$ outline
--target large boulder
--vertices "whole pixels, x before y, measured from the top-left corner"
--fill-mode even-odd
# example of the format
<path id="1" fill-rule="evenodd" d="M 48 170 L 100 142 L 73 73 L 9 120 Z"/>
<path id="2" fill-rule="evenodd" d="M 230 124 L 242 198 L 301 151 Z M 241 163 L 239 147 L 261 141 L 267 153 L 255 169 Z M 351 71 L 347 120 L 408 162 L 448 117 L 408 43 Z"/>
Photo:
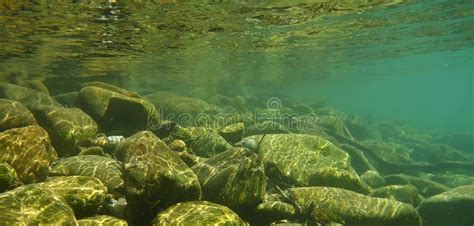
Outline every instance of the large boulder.
<path id="1" fill-rule="evenodd" d="M 44 180 L 48 174 L 49 166 L 51 162 L 57 158 L 57 154 L 52 146 L 47 132 L 42 127 L 35 125 L 25 127 L 12 129 L 0 133 L 0 158 L 0 162 L 4 162 L 7 163 L 15 169 L 19 179 L 25 184 L 32 183 Z"/>
<path id="2" fill-rule="evenodd" d="M 161 125 L 161 118 L 154 106 L 149 102 L 123 89 L 106 84 L 107 85 L 97 85 L 97 83 L 93 83 L 85 86 L 79 91 L 79 102 L 83 110 L 89 114 L 106 130 L 119 131 L 125 134 L 132 134 L 135 132 L 147 129 L 158 129 Z"/>
<path id="3" fill-rule="evenodd" d="M 53 177 L 49 178 L 44 182 L 35 185 L 48 189 L 64 199 L 72 208 L 77 216 L 82 216 L 95 214 L 103 204 L 107 193 L 107 189 L 99 179 L 93 177 L 81 176 L 67 176 L 63 177 Z"/>
<path id="4" fill-rule="evenodd" d="M 33 115 L 24 105 L 19 102 L 11 100 L 4 99 L 0 99 L 0 131 L 2 131 L 13 128 L 17 128 L 32 125 L 36 125 L 37 122 Z"/>
<path id="5" fill-rule="evenodd" d="M 425 197 L 429 197 L 448 191 L 450 188 L 444 185 L 434 181 L 424 178 L 417 177 L 400 174 L 395 174 L 389 175 L 384 176 L 384 180 L 386 181 L 386 185 L 412 185 L 417 188 L 419 193 Z"/>
<path id="6" fill-rule="evenodd" d="M 10 190 L 21 185 L 23 184 L 19 181 L 19 180 L 16 172 L 14 168 L 12 167 L 7 163 L 0 163 L 0 193 L 5 191 Z"/>
<path id="7" fill-rule="evenodd" d="M 10 84 L 0 84 L 0 98 L 8 99 L 17 101 L 21 103 L 30 109 L 34 108 L 38 106 L 47 105 L 61 107 L 59 103 L 46 93 L 31 89 L 16 85 Z"/>
<path id="8" fill-rule="evenodd" d="M 125 190 L 128 203 L 134 212 L 136 216 L 146 221 L 148 217 L 152 218 L 156 212 L 173 204 L 180 202 L 196 200 L 200 199 L 202 195 L 201 187 L 197 177 L 194 173 L 180 158 L 177 154 L 170 149 L 167 145 L 151 132 L 147 131 L 143 131 L 135 134 L 119 143 L 115 154 L 116 158 L 124 163 L 124 170 Z"/>
<path id="9" fill-rule="evenodd" d="M 35 184 L 22 186 L 10 191 L 6 192 L 0 194 L 0 221 L 2 225 L 78 225 L 73 211 L 61 196 L 56 195 L 53 191 Z"/>
<path id="10" fill-rule="evenodd" d="M 234 212 L 232 210 L 225 206 L 204 201 L 194 201 L 192 202 L 179 203 L 159 213 L 153 221 L 153 225 L 157 226 L 160 225 L 240 225 L 244 226 L 249 224 L 244 221 Z"/>
<path id="11" fill-rule="evenodd" d="M 418 210 L 423 220 L 424 225 L 431 226 L 443 226 L 447 225 L 466 226 L 472 226 L 474 223 L 474 215 L 472 214 L 474 209 L 474 185 L 465 185 L 431 197 L 423 201 L 418 208 Z"/>
<path id="12" fill-rule="evenodd" d="M 49 175 L 52 176 L 89 176 L 97 178 L 106 185 L 109 192 L 117 194 L 123 191 L 124 183 L 122 172 L 123 167 L 121 163 L 115 159 L 101 156 L 91 155 L 82 155 L 80 156 L 75 156 L 71 157 L 63 158 L 53 163 L 50 170 Z"/>
<path id="13" fill-rule="evenodd" d="M 421 199 L 418 192 L 417 188 L 412 185 L 388 185 L 390 186 L 386 186 L 372 190 L 370 194 L 371 197 L 375 197 L 392 199 L 395 200 L 409 204 L 416 207 L 417 206 L 421 203 Z"/>
<path id="14" fill-rule="evenodd" d="M 345 152 L 332 143 L 325 139 L 317 136 L 296 134 L 268 134 L 262 140 L 262 136 L 253 136 L 245 138 L 251 139 L 260 144 L 257 151 L 260 158 L 264 163 L 266 168 L 276 168 L 276 172 L 279 172 L 286 182 L 296 184 L 299 186 L 324 186 L 339 187 L 367 194 L 370 188 L 363 182 L 360 179 L 353 168 L 351 167 L 350 156 Z"/>
<path id="15" fill-rule="evenodd" d="M 266 185 L 266 178 L 263 166 L 255 153 L 245 148 L 233 148 L 220 154 L 216 155 L 201 163 L 194 165 L 192 169 L 198 177 L 202 187 L 204 199 L 227 206 L 240 213 L 248 212 L 255 209 L 257 205 L 263 201 Z"/>
<path id="16" fill-rule="evenodd" d="M 172 138 L 181 140 L 185 141 L 187 146 L 197 155 L 201 157 L 209 157 L 224 152 L 232 146 L 215 130 L 209 128 L 199 127 L 190 127 L 186 128 L 177 125 L 173 129 L 170 134 Z"/>
<path id="17" fill-rule="evenodd" d="M 63 108 L 47 106 L 45 106 L 34 109 L 35 116 L 38 120 L 40 125 L 47 130 L 50 135 L 54 147 L 60 157 L 75 155 L 80 152 L 80 148 L 86 140 L 95 138 L 98 128 L 96 122 L 88 115 L 78 108 Z"/>
<path id="18" fill-rule="evenodd" d="M 79 220 L 78 221 L 79 226 L 105 226 L 109 225 L 118 226 L 126 226 L 129 224 L 124 220 L 112 216 L 104 215 L 97 215 L 91 217 L 83 218 Z"/>
<path id="19" fill-rule="evenodd" d="M 301 187 L 299 188 L 291 188 L 289 191 L 295 202 L 306 216 L 315 221 L 327 223 L 334 222 L 352 226 L 380 225 L 387 226 L 397 226 L 401 225 L 412 226 L 421 226 L 421 220 L 415 208 L 411 205 L 389 199 L 377 198 L 373 198 L 340 188 L 320 187 Z"/>

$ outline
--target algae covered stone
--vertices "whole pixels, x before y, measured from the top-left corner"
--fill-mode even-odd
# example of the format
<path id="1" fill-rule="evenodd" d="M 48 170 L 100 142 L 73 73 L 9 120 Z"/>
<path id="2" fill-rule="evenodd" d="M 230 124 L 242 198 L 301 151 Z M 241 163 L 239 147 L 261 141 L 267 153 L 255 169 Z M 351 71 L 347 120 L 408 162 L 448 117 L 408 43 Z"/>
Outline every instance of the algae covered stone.
<path id="1" fill-rule="evenodd" d="M 59 103 L 46 93 L 31 89 L 16 85 L 12 84 L 0 84 L 0 98 L 3 98 L 17 101 L 25 105 L 29 109 L 31 109 L 38 106 L 47 105 L 61 107 Z"/>
<path id="2" fill-rule="evenodd" d="M 77 216 L 87 215 L 96 213 L 104 202 L 107 193 L 107 189 L 99 179 L 93 177 L 81 176 L 65 176 L 63 177 L 52 177 L 44 182 L 37 184 L 37 185 L 48 189 L 64 199 L 72 208 Z"/>
<path id="3" fill-rule="evenodd" d="M 78 225 L 73 211 L 69 205 L 65 202 L 63 198 L 57 195 L 52 191 L 46 188 L 34 184 L 30 185 L 22 186 L 10 191 L 6 192 L 0 194 L 0 224 L 5 225 Z"/>
<path id="4" fill-rule="evenodd" d="M 246 138 L 258 141 L 262 140 L 259 147 L 257 151 L 266 168 L 271 167 L 275 168 L 287 182 L 296 184 L 300 186 L 326 186 L 339 187 L 363 193 L 368 193 L 369 188 L 366 184 L 362 182 L 350 164 L 350 156 L 341 149 L 327 140 L 318 136 L 294 134 L 269 134 L 262 139 L 262 136 L 254 136 Z"/>
<path id="5" fill-rule="evenodd" d="M 80 147 L 86 140 L 94 138 L 97 134 L 98 126 L 94 120 L 80 109 L 76 108 L 61 108 L 48 106 L 44 106 L 35 109 L 34 112 L 41 126 L 45 128 L 48 132 L 50 134 L 53 145 L 60 156 L 68 156 L 75 155 L 80 152 Z"/>
<path id="6" fill-rule="evenodd" d="M 158 129 L 161 125 L 161 118 L 154 106 L 148 101 L 126 92 L 117 92 L 118 87 L 114 88 L 110 88 L 111 85 L 105 86 L 87 85 L 79 91 L 79 101 L 83 110 L 89 114 L 103 127 L 108 130 L 117 130 L 131 133 L 147 129 Z"/>
<path id="7" fill-rule="evenodd" d="M 259 204 L 263 201 L 266 187 L 266 178 L 263 166 L 255 153 L 245 148 L 233 148 L 220 154 L 216 155 L 201 163 L 196 164 L 192 168 L 198 177 L 202 187 L 204 199 L 227 206 L 239 212 L 247 212 L 254 209 Z"/>
<path id="8" fill-rule="evenodd" d="M 96 215 L 98 216 L 89 217 L 78 220 L 78 222 L 79 226 L 127 226 L 128 224 L 126 221 L 112 216 L 104 215 Z"/>
<path id="9" fill-rule="evenodd" d="M 93 155 L 84 155 L 80 156 L 75 156 L 71 157 L 63 158 L 53 163 L 50 170 L 50 176 L 72 176 L 76 175 L 81 176 L 88 176 L 95 177 L 102 181 L 107 187 L 108 191 L 116 194 L 123 191 L 124 182 L 122 172 L 123 167 L 121 163 L 114 159 L 106 157 Z"/>
<path id="10" fill-rule="evenodd" d="M 326 187 L 303 187 L 299 188 L 291 188 L 289 191 L 295 202 L 311 219 L 317 222 L 323 222 L 327 223 L 332 222 L 342 223 L 346 225 L 357 226 L 375 225 L 394 226 L 404 225 L 411 226 L 421 226 L 421 221 L 419 215 L 413 206 L 400 202 L 388 199 L 378 198 L 374 198 L 343 189 Z"/>
<path id="11" fill-rule="evenodd" d="M 0 133 L 0 158 L 0 162 L 4 162 L 7 163 L 15 169 L 20 181 L 26 184 L 44 180 L 48 174 L 49 166 L 50 163 L 57 158 L 57 154 L 52 146 L 47 132 L 42 127 L 35 125 L 25 127 L 12 129 Z"/>
<path id="12" fill-rule="evenodd" d="M 18 177 L 14 168 L 12 167 L 7 163 L 0 163 L 0 193 L 14 188 L 21 185 L 21 183 L 18 178 Z"/>
<path id="13" fill-rule="evenodd" d="M 33 115 L 24 105 L 19 102 L 11 100 L 4 99 L 0 99 L 0 131 L 2 131 L 13 128 L 17 128 L 32 125 L 36 125 L 37 122 Z"/>
<path id="14" fill-rule="evenodd" d="M 147 131 L 143 131 L 135 134 L 119 143 L 116 150 L 115 156 L 124 163 L 124 169 L 125 191 L 127 199 L 129 205 L 136 214 L 137 217 L 147 218 L 147 216 L 154 215 L 159 210 L 178 202 L 197 200 L 200 199 L 202 194 L 200 185 L 197 177 L 194 173 L 180 158 L 177 153 L 171 150 L 167 145 L 151 132 Z"/>
<path id="15" fill-rule="evenodd" d="M 271 222 L 275 222 L 284 219 L 294 218 L 297 212 L 294 206 L 290 204 L 284 202 L 278 201 L 271 201 L 267 202 L 264 202 L 258 205 L 255 211 L 255 215 L 257 216 L 260 221 Z"/>
<path id="16" fill-rule="evenodd" d="M 417 209 L 421 216 L 425 225 L 434 226 L 456 225 L 457 226 L 472 226 L 474 223 L 474 217 L 473 213 L 474 207 L 474 185 L 468 185 L 455 188 L 446 192 L 433 196 L 423 201 Z"/>
<path id="17" fill-rule="evenodd" d="M 373 197 L 387 198 L 410 204 L 416 207 L 417 206 L 421 203 L 421 199 L 418 192 L 417 188 L 412 185 L 391 185 L 379 188 L 378 188 L 371 191 L 370 196 Z"/>
<path id="18" fill-rule="evenodd" d="M 212 129 L 203 127 L 189 127 L 187 128 L 179 126 L 175 126 L 170 134 L 174 139 L 180 139 L 186 142 L 187 146 L 192 149 L 195 154 L 201 157 L 209 157 L 225 151 L 232 146 L 216 131 Z"/>
<path id="19" fill-rule="evenodd" d="M 153 225 L 157 226 L 160 225 L 235 225 L 244 226 L 249 224 L 240 218 L 237 214 L 227 207 L 205 201 L 194 201 L 192 202 L 178 203 L 159 213 L 153 221 Z"/>

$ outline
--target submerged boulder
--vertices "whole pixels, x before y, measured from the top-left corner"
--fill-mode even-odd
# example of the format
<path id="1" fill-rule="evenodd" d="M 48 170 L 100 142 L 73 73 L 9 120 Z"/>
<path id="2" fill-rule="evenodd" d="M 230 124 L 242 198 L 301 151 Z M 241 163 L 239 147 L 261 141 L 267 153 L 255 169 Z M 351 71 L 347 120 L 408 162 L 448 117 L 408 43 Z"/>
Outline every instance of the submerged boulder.
<path id="1" fill-rule="evenodd" d="M 391 185 L 387 186 L 375 189 L 370 193 L 370 196 L 373 197 L 385 198 L 395 200 L 409 204 L 416 207 L 417 206 L 421 203 L 421 199 L 418 192 L 417 188 L 411 185 Z"/>
<path id="2" fill-rule="evenodd" d="M 194 201 L 192 202 L 179 203 L 159 213 L 153 221 L 153 225 L 157 226 L 158 225 L 240 225 L 244 226 L 249 224 L 240 218 L 237 214 L 227 207 L 225 206 L 204 201 Z"/>
<path id="3" fill-rule="evenodd" d="M 13 128 L 17 128 L 32 125 L 36 125 L 37 122 L 33 115 L 24 105 L 19 102 L 11 100 L 4 99 L 0 99 L 0 131 L 2 131 Z"/>
<path id="4" fill-rule="evenodd" d="M 360 179 L 350 164 L 350 156 L 341 149 L 327 140 L 318 136 L 295 134 L 268 134 L 262 140 L 262 136 L 254 136 L 246 138 L 261 142 L 257 151 L 266 168 L 274 168 L 274 171 L 279 173 L 278 177 L 282 177 L 286 182 L 296 184 L 299 186 L 327 186 L 344 188 L 366 194 L 369 192 L 369 187 L 363 182 Z"/>
<path id="5" fill-rule="evenodd" d="M 105 129 L 113 131 L 121 131 L 126 134 L 131 134 L 135 132 L 147 129 L 158 129 L 161 125 L 161 118 L 154 106 L 149 102 L 137 96 L 125 91 L 118 92 L 117 90 L 123 90 L 123 89 L 109 85 L 98 85 L 94 84 L 90 85 L 85 85 L 79 92 L 79 102 L 83 110 L 89 114 Z"/>
<path id="6" fill-rule="evenodd" d="M 81 216 L 95 214 L 104 202 L 107 193 L 107 189 L 99 179 L 93 177 L 81 176 L 67 176 L 63 177 L 53 177 L 49 178 L 44 182 L 35 185 L 48 189 L 64 199 L 72 208 L 77 216 Z"/>
<path id="7" fill-rule="evenodd" d="M 86 140 L 94 138 L 97 134 L 98 126 L 94 120 L 80 109 L 76 108 L 61 108 L 48 106 L 45 106 L 34 109 L 35 115 L 41 126 L 47 130 L 51 137 L 53 145 L 60 156 L 68 156 L 75 155 L 80 152 L 80 147 Z"/>
<path id="8" fill-rule="evenodd" d="M 48 134 L 44 129 L 36 125 L 35 125 L 25 127 L 12 129 L 0 133 L 0 158 L 0 162 L 4 162 L 7 163 L 15 169 L 20 181 L 26 184 L 37 182 L 44 180 L 48 174 L 49 166 L 50 163 L 57 158 L 57 155 L 51 144 Z"/>
<path id="9" fill-rule="evenodd" d="M 47 94 L 43 92 L 31 89 L 16 85 L 10 84 L 0 84 L 0 98 L 3 98 L 17 101 L 21 103 L 27 107 L 27 108 L 31 109 L 38 106 L 46 105 L 60 107 L 62 106 L 53 98 Z"/>
<path id="10" fill-rule="evenodd" d="M 266 178 L 263 166 L 255 153 L 245 148 L 233 148 L 220 154 L 216 155 L 201 163 L 194 165 L 192 169 L 198 177 L 202 187 L 204 199 L 227 206 L 240 213 L 247 212 L 256 208 L 256 206 L 262 202 L 265 193 L 266 183 Z"/>
<path id="11" fill-rule="evenodd" d="M 388 175 L 384 177 L 385 182 L 386 180 L 386 185 L 411 185 L 415 186 L 418 190 L 419 193 L 425 197 L 429 197 L 448 191 L 450 188 L 444 185 L 434 181 L 428 179 L 417 177 L 400 174 L 394 174 L 392 175 Z"/>
<path id="12" fill-rule="evenodd" d="M 97 178 L 103 183 L 107 186 L 108 191 L 116 194 L 122 191 L 124 184 L 122 173 L 122 169 L 123 167 L 120 162 L 114 159 L 106 157 L 93 155 L 84 155 L 80 156 L 76 156 L 64 158 L 61 159 L 52 164 L 49 174 L 51 176 L 89 176 Z"/>
<path id="13" fill-rule="evenodd" d="M 129 224 L 124 220 L 112 216 L 104 215 L 96 215 L 98 216 L 94 216 L 85 218 L 78 220 L 78 222 L 79 226 L 105 226 L 109 225 L 120 226 L 126 226 Z"/>
<path id="14" fill-rule="evenodd" d="M 144 98 L 154 104 L 156 108 L 164 112 L 165 118 L 172 119 L 177 119 L 183 116 L 186 116 L 192 118 L 196 117 L 198 114 L 207 110 L 210 108 L 209 104 L 205 101 L 199 98 L 182 96 L 170 91 L 158 91 L 144 96 Z M 196 125 L 190 121 L 188 125 Z"/>
<path id="15" fill-rule="evenodd" d="M 200 127 L 191 127 L 187 128 L 179 126 L 175 126 L 169 135 L 175 139 L 180 139 L 186 142 L 187 146 L 197 155 L 201 157 L 209 157 L 223 152 L 230 148 L 231 146 L 218 132 L 208 128 Z"/>
<path id="16" fill-rule="evenodd" d="M 302 187 L 300 188 L 291 188 L 289 191 L 295 202 L 302 210 L 302 212 L 316 222 L 330 223 L 331 222 L 342 223 L 346 225 L 357 226 L 375 225 L 394 226 L 404 225 L 411 226 L 421 226 L 421 220 L 415 208 L 408 204 L 388 199 L 378 198 L 373 198 L 340 188 L 320 187 Z"/>
<path id="17" fill-rule="evenodd" d="M 65 202 L 63 198 L 57 195 L 52 191 L 46 188 L 33 184 L 31 185 L 22 186 L 10 191 L 6 192 L 0 194 L 0 221 L 2 225 L 66 225 L 78 225 L 73 211 L 69 205 Z"/>
<path id="18" fill-rule="evenodd" d="M 14 168 L 12 167 L 7 163 L 0 163 L 0 193 L 14 188 L 19 186 L 22 184 L 19 180 L 16 172 Z"/>
<path id="19" fill-rule="evenodd" d="M 124 169 L 125 191 L 128 203 L 132 210 L 136 213 L 136 217 L 142 218 L 146 221 L 148 217 L 152 218 L 156 212 L 178 202 L 197 200 L 200 199 L 202 194 L 200 185 L 197 177 L 191 169 L 181 160 L 179 156 L 154 134 L 148 131 L 142 131 L 120 142 L 116 150 L 115 156 L 124 163 Z"/>
<path id="20" fill-rule="evenodd" d="M 431 197 L 423 201 L 418 208 L 418 211 L 422 217 L 424 225 L 433 226 L 443 226 L 447 225 L 466 226 L 472 226 L 474 223 L 474 215 L 472 214 L 474 209 L 474 185 L 468 185 L 466 186 L 462 186 L 437 195 Z"/>

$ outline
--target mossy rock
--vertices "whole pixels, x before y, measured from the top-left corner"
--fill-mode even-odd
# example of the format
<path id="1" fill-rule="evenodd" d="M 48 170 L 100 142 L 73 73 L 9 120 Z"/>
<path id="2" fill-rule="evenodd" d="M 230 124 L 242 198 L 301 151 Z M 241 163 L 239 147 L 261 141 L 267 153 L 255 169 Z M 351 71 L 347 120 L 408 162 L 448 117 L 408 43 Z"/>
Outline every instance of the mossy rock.
<path id="1" fill-rule="evenodd" d="M 153 221 L 153 225 L 157 226 L 158 225 L 235 225 L 244 226 L 249 224 L 240 218 L 237 214 L 227 207 L 225 206 L 204 201 L 194 201 L 192 202 L 179 203 L 159 213 Z"/>
<path id="2" fill-rule="evenodd" d="M 0 163 L 0 193 L 5 191 L 10 190 L 21 185 L 22 184 L 19 180 L 16 172 L 14 168 L 12 167 L 7 163 Z"/>
<path id="3" fill-rule="evenodd" d="M 194 165 L 192 169 L 198 177 L 202 187 L 204 199 L 227 206 L 240 213 L 245 213 L 249 214 L 249 210 L 255 209 L 257 205 L 263 201 L 266 187 L 266 178 L 263 166 L 255 153 L 245 148 L 233 148 L 220 154 L 216 155 L 201 163 Z"/>
<path id="4" fill-rule="evenodd" d="M 4 99 L 0 99 L 0 131 L 2 131 L 13 128 L 18 128 L 26 126 L 38 124 L 32 113 L 22 104 L 16 101 Z"/>
<path id="5" fill-rule="evenodd" d="M 120 142 L 116 150 L 115 157 L 124 163 L 124 170 L 125 190 L 128 203 L 131 208 L 135 213 L 136 217 L 145 220 L 151 220 L 156 212 L 178 202 L 197 200 L 201 198 L 202 193 L 198 178 L 194 173 L 179 157 L 176 152 L 172 151 L 167 145 L 152 133 L 148 131 L 142 131 Z"/>
<path id="6" fill-rule="evenodd" d="M 148 100 L 155 105 L 156 108 L 162 110 L 164 114 L 165 118 L 172 120 L 174 116 L 176 120 L 184 115 L 188 116 L 193 120 L 198 114 L 207 110 L 210 108 L 209 104 L 205 101 L 199 98 L 182 96 L 170 91 L 158 91 L 144 96 L 144 98 Z M 186 125 L 195 125 L 195 123 L 191 122 Z"/>
<path id="7" fill-rule="evenodd" d="M 372 190 L 370 194 L 371 197 L 375 197 L 384 198 L 395 200 L 409 204 L 415 207 L 419 205 L 421 203 L 421 199 L 418 192 L 417 188 L 411 185 L 388 185 L 390 186 L 386 186 Z"/>
<path id="8" fill-rule="evenodd" d="M 134 95 L 125 95 L 110 88 L 94 86 L 84 86 L 79 92 L 79 101 L 83 110 L 89 114 L 105 129 L 111 131 L 124 131 L 123 135 L 132 134 L 135 132 L 147 129 L 159 129 L 162 123 L 161 118 L 154 106 L 149 102 Z"/>
<path id="9" fill-rule="evenodd" d="M 295 218 L 297 212 L 294 206 L 290 204 L 284 202 L 278 201 L 273 201 L 269 202 L 264 202 L 258 205 L 255 211 L 256 218 L 260 221 L 265 222 L 276 222 L 280 220 L 287 219 Z"/>
<path id="10" fill-rule="evenodd" d="M 10 191 L 6 192 L 0 194 L 0 222 L 4 225 L 78 225 L 73 211 L 63 198 L 52 191 L 36 184 L 29 185 L 22 186 Z"/>
<path id="11" fill-rule="evenodd" d="M 412 185 L 417 188 L 419 193 L 425 197 L 430 197 L 450 190 L 450 188 L 444 185 L 434 181 L 428 179 L 417 177 L 400 174 L 394 174 L 390 175 L 384 176 L 384 180 L 386 181 L 386 185 Z"/>
<path id="12" fill-rule="evenodd" d="M 40 91 L 34 90 L 20 86 L 11 84 L 0 84 L 0 98 L 3 98 L 17 101 L 21 103 L 25 106 L 30 110 L 35 107 L 45 105 L 51 106 L 62 107 L 60 103 L 55 100 L 52 97 L 45 93 Z"/>
<path id="13" fill-rule="evenodd" d="M 472 214 L 474 209 L 474 185 L 468 185 L 455 188 L 446 192 L 433 196 L 423 201 L 417 209 L 421 216 L 425 225 L 434 226 L 456 225 L 459 226 L 472 226 L 474 222 L 474 215 Z"/>
<path id="14" fill-rule="evenodd" d="M 0 133 L 0 151 L 0 162 L 3 162 L 7 163 L 15 169 L 19 179 L 25 184 L 37 182 L 44 180 L 48 174 L 50 163 L 57 158 L 57 154 L 52 146 L 47 132 L 42 127 L 35 125 L 25 127 L 12 129 Z"/>
<path id="15" fill-rule="evenodd" d="M 384 178 L 376 171 L 374 170 L 367 170 L 360 176 L 361 180 L 365 182 L 367 184 L 372 188 L 379 188 L 383 186 L 384 186 L 385 182 Z"/>
<path id="16" fill-rule="evenodd" d="M 231 144 L 234 144 L 241 140 L 242 140 L 245 127 L 244 123 L 240 122 L 242 123 L 237 123 L 224 127 L 221 131 L 220 129 L 219 133 L 225 140 Z"/>
<path id="17" fill-rule="evenodd" d="M 52 164 L 49 174 L 51 176 L 89 176 L 97 178 L 103 182 L 107 187 L 108 191 L 112 193 L 117 194 L 121 193 L 123 189 L 124 183 L 122 172 L 123 167 L 121 163 L 114 159 L 106 157 L 93 155 L 83 155 L 81 156 L 76 156 L 64 158 L 61 159 Z"/>
<path id="18" fill-rule="evenodd" d="M 80 148 L 86 140 L 95 138 L 97 133 L 98 127 L 95 121 L 88 115 L 78 108 L 61 108 L 48 106 L 45 106 L 34 109 L 35 116 L 38 120 L 40 125 L 47 130 L 50 135 L 54 147 L 60 157 L 76 155 L 80 152 Z"/>
<path id="19" fill-rule="evenodd" d="M 267 175 L 270 177 L 275 176 L 279 177 L 282 176 L 285 182 L 295 184 L 299 186 L 325 186 L 340 187 L 366 194 L 369 192 L 369 187 L 364 183 L 360 179 L 350 164 L 350 156 L 341 149 L 327 140 L 318 136 L 295 134 L 268 134 L 261 140 L 262 136 L 253 136 L 245 139 L 253 139 L 256 141 L 261 141 L 258 153 L 266 168 L 275 168 L 280 175 Z"/>
<path id="20" fill-rule="evenodd" d="M 79 226 L 127 226 L 128 224 L 126 221 L 112 216 L 104 215 L 96 215 L 98 216 L 89 217 L 78 220 L 78 222 Z"/>
<path id="21" fill-rule="evenodd" d="M 103 183 L 98 179 L 94 177 L 82 176 L 65 176 L 63 177 L 54 177 L 48 178 L 45 182 L 39 183 L 37 185 L 48 189 L 60 196 L 71 206 L 77 216 L 91 215 L 97 212 L 104 202 L 107 193 L 107 189 Z"/>
<path id="22" fill-rule="evenodd" d="M 289 191 L 295 202 L 309 218 L 317 222 L 322 222 L 327 223 L 334 222 L 354 226 L 378 225 L 391 226 L 407 225 L 414 226 L 421 226 L 421 221 L 417 212 L 413 206 L 400 202 L 388 199 L 378 198 L 374 198 L 340 188 L 320 187 L 303 187 L 299 188 L 291 188 Z"/>
<path id="23" fill-rule="evenodd" d="M 175 126 L 170 134 L 173 139 L 180 139 L 186 142 L 187 146 L 197 155 L 201 157 L 210 157 L 228 150 L 231 146 L 225 139 L 214 130 L 209 128 L 201 127 L 191 127 L 187 128 L 179 126 Z"/>

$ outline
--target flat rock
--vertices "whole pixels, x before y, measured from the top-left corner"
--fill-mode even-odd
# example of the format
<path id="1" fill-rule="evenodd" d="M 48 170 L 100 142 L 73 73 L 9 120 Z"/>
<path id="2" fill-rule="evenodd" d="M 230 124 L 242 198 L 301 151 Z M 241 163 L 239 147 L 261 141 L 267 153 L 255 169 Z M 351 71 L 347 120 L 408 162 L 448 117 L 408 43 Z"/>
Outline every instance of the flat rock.
<path id="1" fill-rule="evenodd" d="M 48 174 L 49 166 L 51 162 L 57 158 L 57 154 L 52 146 L 47 132 L 42 127 L 35 125 L 25 127 L 12 129 L 0 133 L 0 158 L 0 162 L 4 162 L 7 163 L 15 169 L 19 179 L 25 184 L 32 183 L 44 180 Z"/>
<path id="2" fill-rule="evenodd" d="M 153 221 L 153 225 L 223 225 L 240 225 L 244 226 L 249 224 L 241 219 L 237 214 L 227 207 L 205 201 L 194 201 L 192 202 L 179 203 L 159 213 Z"/>
<path id="3" fill-rule="evenodd" d="M 374 198 L 340 188 L 320 187 L 303 187 L 299 188 L 292 188 L 288 190 L 294 199 L 296 204 L 301 207 L 302 211 L 315 221 L 328 223 L 332 222 L 341 223 L 352 226 L 364 226 L 368 225 L 379 226 L 398 226 L 402 225 L 411 226 L 421 226 L 421 220 L 415 208 L 408 204 L 388 199 L 378 198 Z"/>
<path id="4" fill-rule="evenodd" d="M 473 213 L 474 207 L 474 185 L 468 185 L 466 186 L 462 186 L 431 197 L 423 201 L 417 210 L 422 218 L 424 225 L 431 226 L 443 226 L 447 225 L 466 226 L 472 226 L 474 223 L 474 217 Z"/>
<path id="5" fill-rule="evenodd" d="M 0 194 L 0 221 L 2 225 L 78 225 L 73 211 L 63 198 L 57 195 L 53 191 L 34 184 L 30 185 L 22 186 L 10 191 L 6 192 Z"/>

